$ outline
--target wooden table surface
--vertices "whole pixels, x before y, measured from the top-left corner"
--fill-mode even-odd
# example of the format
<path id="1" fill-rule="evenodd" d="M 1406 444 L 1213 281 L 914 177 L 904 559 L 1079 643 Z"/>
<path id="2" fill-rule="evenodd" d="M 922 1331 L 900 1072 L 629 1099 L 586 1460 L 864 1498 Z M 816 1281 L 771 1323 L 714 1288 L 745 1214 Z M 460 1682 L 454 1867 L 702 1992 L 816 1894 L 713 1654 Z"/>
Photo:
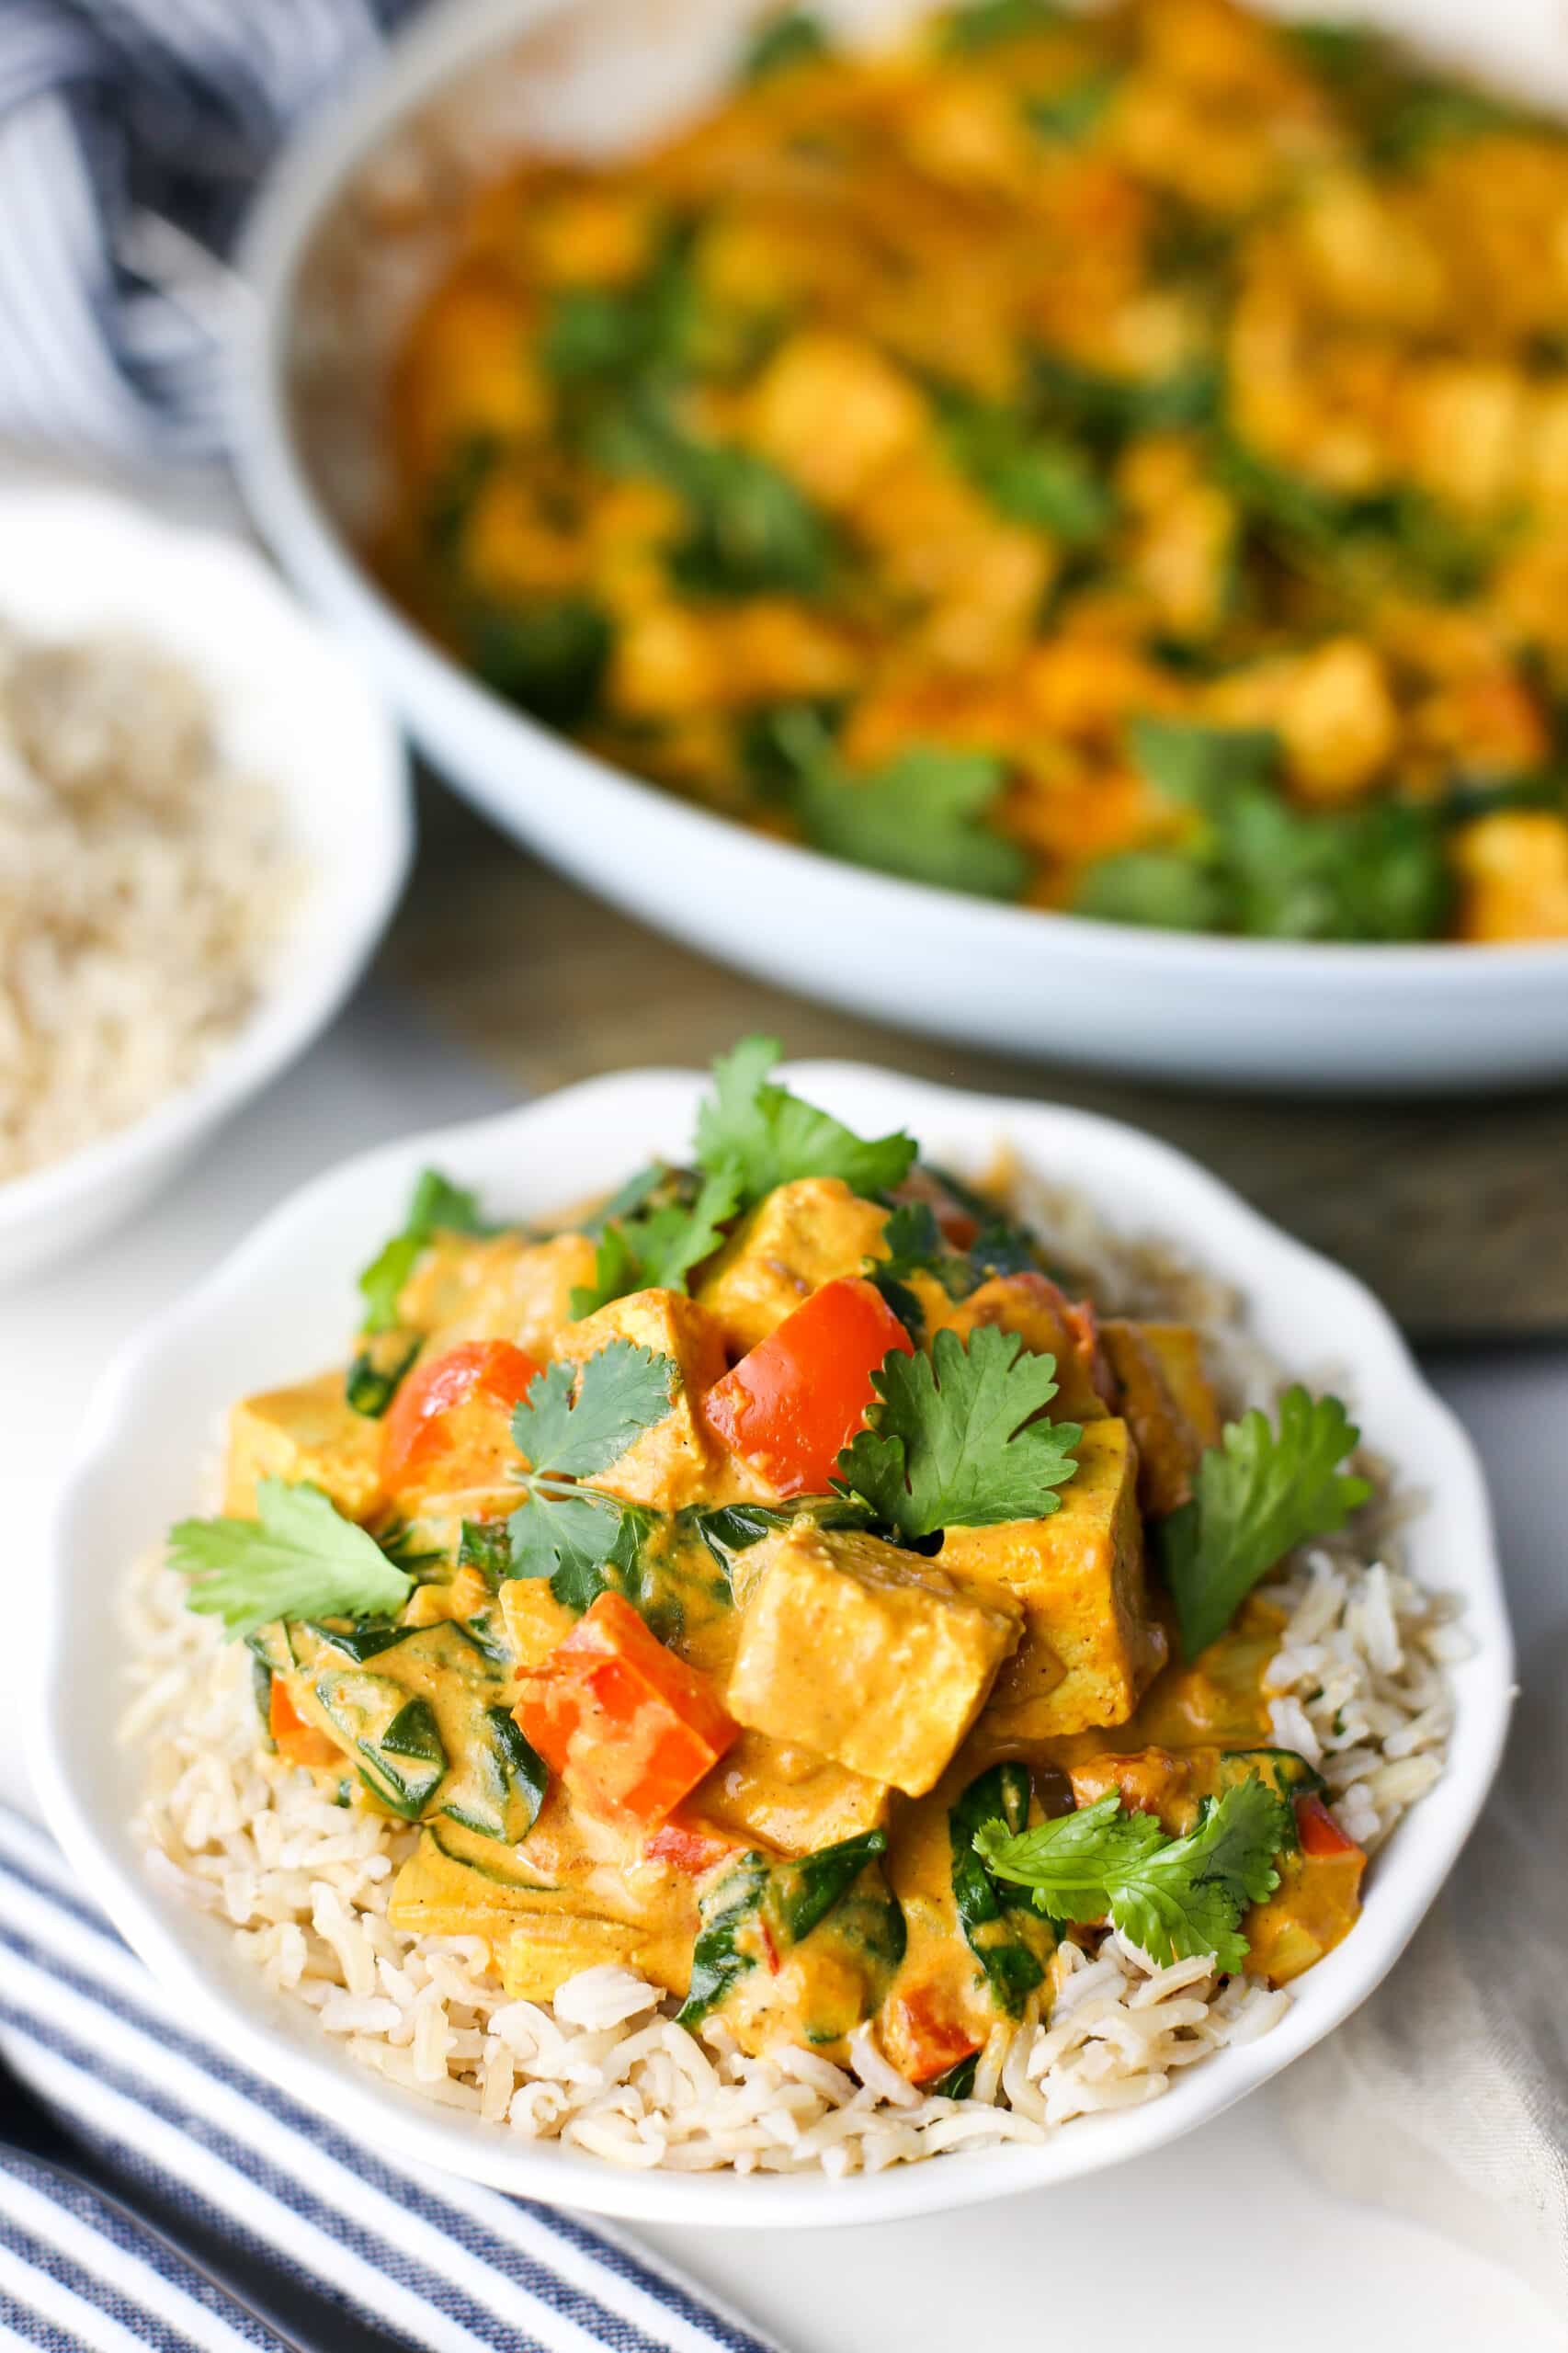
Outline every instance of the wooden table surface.
<path id="1" fill-rule="evenodd" d="M 422 1000 L 432 1020 L 528 1094 L 628 1064 L 701 1064 L 746 1030 L 776 1032 L 790 1055 L 867 1059 L 951 1084 L 1073 1104 L 1139 1123 L 1208 1164 L 1280 1224 L 1351 1267 L 1380 1293 L 1413 1337 L 1426 1343 L 1560 1336 L 1568 1331 L 1568 1092 L 1392 1105 L 1199 1093 L 1006 1057 L 916 1037 L 798 997 L 716 964 L 584 894 L 429 782 L 422 790 L 420 865 L 383 955 L 383 969 Z"/>

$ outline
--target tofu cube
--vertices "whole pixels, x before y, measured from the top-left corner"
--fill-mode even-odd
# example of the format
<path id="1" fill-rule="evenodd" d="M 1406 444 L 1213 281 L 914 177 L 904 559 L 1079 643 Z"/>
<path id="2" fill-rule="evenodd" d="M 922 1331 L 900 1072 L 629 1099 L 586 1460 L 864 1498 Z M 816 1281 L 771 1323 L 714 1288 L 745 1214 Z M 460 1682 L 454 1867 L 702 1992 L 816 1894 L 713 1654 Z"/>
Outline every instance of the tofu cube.
<path id="1" fill-rule="evenodd" d="M 304 1382 L 254 1395 L 236 1404 L 230 1416 L 222 1510 L 233 1517 L 255 1517 L 258 1482 L 267 1478 L 318 1486 L 343 1515 L 360 1522 L 372 1519 L 386 1502 L 380 1470 L 382 1423 L 356 1413 L 346 1401 L 344 1372 L 335 1370 Z"/>
<path id="2" fill-rule="evenodd" d="M 1032 1741 L 1124 1722 L 1168 1653 L 1165 1630 L 1148 1614 L 1142 1529 L 1137 1496 L 1138 1452 L 1126 1421 L 1107 1417 L 1085 1424 L 1075 1475 L 1061 1492 L 1061 1507 L 1048 1518 L 987 1528 L 949 1529 L 940 1556 L 942 1567 L 960 1585 L 990 1598 L 1005 1593 L 1023 1608 L 1025 1631 L 1016 1656 L 999 1677 L 985 1713 L 987 1725 L 1006 1737 Z"/>
<path id="3" fill-rule="evenodd" d="M 790 1856 L 802 1856 L 864 1832 L 885 1826 L 890 1813 L 887 1783 L 845 1768 L 808 1748 L 772 1740 L 758 1732 L 746 1731 L 694 1791 L 688 1802 L 691 1813 L 722 1830 L 735 1832 L 742 1846 L 760 1844 Z"/>
<path id="4" fill-rule="evenodd" d="M 870 341 L 815 328 L 790 336 L 769 361 L 749 398 L 750 426 L 756 447 L 830 511 L 848 506 L 881 468 L 921 440 L 926 429 L 927 404 L 906 375 L 888 362 Z"/>
<path id="5" fill-rule="evenodd" d="M 940 1328 L 951 1328 L 966 1342 L 975 1329 L 986 1324 L 1019 1336 L 1029 1353 L 1050 1353 L 1056 1360 L 1057 1392 L 1046 1409 L 1051 1419 L 1086 1422 L 1108 1415 L 1108 1373 L 1101 1357 L 1093 1309 L 1069 1302 L 1059 1287 L 1042 1273 L 1025 1271 L 990 1278 L 963 1300 L 953 1301 L 935 1277 L 916 1274 L 910 1281 L 924 1313 L 927 1347 Z"/>
<path id="6" fill-rule="evenodd" d="M 1220 1406 L 1204 1368 L 1200 1337 L 1190 1325 L 1108 1320 L 1102 1331 L 1105 1348 L 1120 1392 L 1120 1408 L 1132 1431 L 1140 1460 L 1140 1503 L 1146 1515 L 1164 1518 L 1189 1500 L 1193 1478 L 1201 1452 L 1220 1441 Z"/>
<path id="7" fill-rule="evenodd" d="M 597 1247 L 585 1234 L 565 1233 L 538 1244 L 514 1233 L 484 1237 L 440 1233 L 423 1256 L 398 1299 L 399 1322 L 431 1336 L 426 1354 L 435 1355 L 467 1340 L 506 1339 L 537 1358 L 547 1358 L 572 1318 L 572 1290 L 594 1280 Z"/>
<path id="8" fill-rule="evenodd" d="M 719 1324 L 729 1353 L 737 1358 L 763 1341 L 814 1290 L 831 1280 L 860 1275 L 867 1258 L 885 1256 L 885 1210 L 855 1196 L 840 1178 L 797 1179 L 776 1188 L 746 1219 L 713 1261 L 696 1295 Z"/>
<path id="9" fill-rule="evenodd" d="M 985 1593 L 961 1588 L 938 1569 L 861 1531 L 824 1529 L 803 1521 L 754 1546 L 753 1573 L 727 1697 L 730 1712 L 743 1724 L 789 1745 L 808 1748 L 861 1776 L 919 1795 L 932 1787 L 978 1715 L 999 1668 L 1019 1638 L 1020 1605 L 1003 1588 Z"/>
<path id="10" fill-rule="evenodd" d="M 653 1288 L 619 1299 L 562 1332 L 554 1350 L 559 1359 L 581 1363 L 620 1337 L 670 1358 L 676 1367 L 670 1412 L 594 1481 L 624 1499 L 672 1512 L 713 1493 L 722 1459 L 697 1403 L 728 1367 L 719 1325 L 699 1302 L 672 1290 Z"/>

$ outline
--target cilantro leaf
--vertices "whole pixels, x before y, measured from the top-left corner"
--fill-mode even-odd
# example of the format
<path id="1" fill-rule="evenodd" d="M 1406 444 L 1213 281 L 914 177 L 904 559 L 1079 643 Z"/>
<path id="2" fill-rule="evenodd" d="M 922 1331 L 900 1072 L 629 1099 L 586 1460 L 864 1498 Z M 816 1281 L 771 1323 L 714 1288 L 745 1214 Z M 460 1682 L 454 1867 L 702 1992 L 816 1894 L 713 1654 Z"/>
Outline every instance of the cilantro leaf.
<path id="1" fill-rule="evenodd" d="M 593 1489 L 561 1490 L 551 1487 L 534 1490 L 508 1522 L 512 1541 L 511 1577 L 549 1579 L 553 1596 L 562 1605 L 581 1614 L 607 1589 L 624 1590 L 636 1565 L 638 1552 L 652 1518 L 640 1508 Z"/>
<path id="2" fill-rule="evenodd" d="M 574 1289 L 570 1304 L 574 1317 L 581 1317 L 630 1291 L 652 1287 L 685 1290 L 689 1271 L 714 1252 L 723 1240 L 723 1227 L 740 1207 L 742 1177 L 734 1163 L 725 1160 L 705 1174 L 693 1199 L 687 1201 L 676 1196 L 607 1222 L 598 1244 L 594 1283 Z"/>
<path id="3" fill-rule="evenodd" d="M 1236 789 L 1272 783 L 1278 770 L 1281 745 L 1277 734 L 1265 729 L 1229 729 L 1148 717 L 1134 721 L 1128 731 L 1129 745 L 1136 769 L 1158 790 L 1212 814 L 1222 806 L 1227 796 Z"/>
<path id="4" fill-rule="evenodd" d="M 932 746 L 913 746 L 864 777 L 819 765 L 801 779 L 792 800 L 809 843 L 828 855 L 926 884 L 1002 900 L 1017 899 L 1028 880 L 1030 861 L 1020 845 L 992 830 L 986 820 L 1006 780 L 1003 761 L 986 752 Z"/>
<path id="5" fill-rule="evenodd" d="M 877 1395 L 864 1427 L 837 1458 L 839 1492 L 859 1495 L 878 1518 L 907 1539 L 926 1536 L 949 1526 L 983 1526 L 1045 1516 L 1059 1507 L 1057 1490 L 1078 1467 L 1072 1450 L 1083 1434 L 1078 1425 L 1035 1419 L 1057 1391 L 1054 1357 L 1024 1353 L 1020 1336 L 983 1324 L 971 1333 L 967 1347 L 950 1328 L 937 1333 L 931 1358 L 892 1351 L 872 1378 Z"/>
<path id="6" fill-rule="evenodd" d="M 1020 846 L 992 829 L 986 819 L 1006 779 L 1003 761 L 985 751 L 937 745 L 913 745 L 871 773 L 849 772 L 840 765 L 820 716 L 803 705 L 774 713 L 772 741 L 795 770 L 790 802 L 809 843 L 829 855 L 931 885 L 1003 899 L 1017 898 L 1028 879 L 1028 859 Z"/>
<path id="7" fill-rule="evenodd" d="M 945 18 L 941 29 L 944 47 L 956 53 L 975 53 L 1049 28 L 1062 22 L 1062 11 L 1054 0 L 968 0 Z"/>
<path id="8" fill-rule="evenodd" d="M 1189 931 L 1206 931 L 1228 927 L 1232 912 L 1225 883 L 1204 856 L 1175 848 L 1122 852 L 1094 860 L 1085 870 L 1074 897 L 1074 912 L 1104 921 Z"/>
<path id="9" fill-rule="evenodd" d="M 953 392 L 942 395 L 939 413 L 949 451 L 959 467 L 1003 515 L 1028 526 L 1048 531 L 1071 547 L 1090 544 L 1100 539 L 1115 520 L 1114 503 L 1083 455 L 1069 441 L 1031 427 L 1027 418 L 1015 409 Z"/>
<path id="10" fill-rule="evenodd" d="M 742 1207 L 756 1201 L 782 1183 L 804 1177 L 836 1176 L 857 1193 L 869 1198 L 894 1188 L 907 1173 L 917 1148 L 903 1131 L 871 1141 L 859 1137 L 829 1114 L 801 1100 L 767 1077 L 782 1052 L 778 1039 L 752 1035 L 714 1062 L 714 1094 L 700 1106 L 694 1147 L 699 1164 L 710 1174 L 731 1167 L 739 1175 Z"/>
<path id="11" fill-rule="evenodd" d="M 406 1603 L 415 1581 L 392 1564 L 367 1531 L 341 1516 L 319 1488 L 264 1478 L 257 1486 L 257 1519 L 221 1517 L 182 1520 L 169 1531 L 170 1563 L 191 1581 L 186 1605 L 194 1611 L 221 1617 L 230 1636 L 244 1636 L 280 1618 L 306 1618 L 392 1616 Z"/>
<path id="12" fill-rule="evenodd" d="M 536 1476 L 581 1479 L 605 1470 L 669 1412 L 676 1373 L 672 1359 L 619 1337 L 579 1365 L 559 1359 L 537 1375 L 513 1415 L 512 1437 Z"/>
<path id="13" fill-rule="evenodd" d="M 396 1326 L 398 1297 L 422 1251 L 440 1230 L 476 1233 L 484 1231 L 475 1193 L 456 1186 L 437 1170 L 427 1167 L 417 1179 L 403 1228 L 388 1241 L 358 1279 L 365 1302 L 364 1330 L 372 1334 Z"/>
<path id="14" fill-rule="evenodd" d="M 975 1834 L 975 1849 L 992 1877 L 1031 1887 L 1037 1908 L 1059 1920 L 1090 1922 L 1105 1918 L 1161 1967 L 1184 1958 L 1212 1953 L 1222 1972 L 1240 1969 L 1249 1947 L 1238 1926 L 1247 1904 L 1264 1900 L 1279 1884 L 1274 1857 L 1290 1847 L 1294 1835 L 1290 1804 L 1255 1774 L 1205 1804 L 1196 1827 L 1184 1837 L 1171 1838 L 1153 1815 L 1126 1811 L 1113 1791 L 1088 1808 L 1013 1833 L 1001 1819 L 987 1823 Z"/>
<path id="15" fill-rule="evenodd" d="M 1219 729 L 1167 720 L 1145 719 L 1132 723 L 1128 738 L 1135 766 L 1156 790 L 1199 813 L 1199 832 L 1182 848 L 1129 853 L 1091 866 L 1075 902 L 1078 911 L 1114 919 L 1282 938 L 1399 941 L 1429 938 L 1445 926 L 1451 889 L 1438 811 L 1386 802 L 1351 813 L 1316 813 L 1295 808 L 1278 790 L 1279 740 L 1267 731 Z"/>
<path id="16" fill-rule="evenodd" d="M 1312 1398 L 1298 1384 L 1282 1396 L 1277 1433 L 1258 1408 L 1225 1427 L 1219 1446 L 1206 1449 L 1199 1462 L 1192 1498 L 1161 1524 L 1165 1574 L 1175 1601 L 1185 1655 L 1191 1659 L 1222 1632 L 1245 1597 L 1295 1546 L 1339 1529 L 1371 1493 L 1367 1480 L 1337 1470 L 1360 1437 L 1337 1396 Z"/>
<path id="17" fill-rule="evenodd" d="M 767 17 L 754 32 L 743 56 L 736 77 L 741 84 L 749 86 L 825 55 L 832 46 L 821 19 L 804 8 L 787 6 Z"/>

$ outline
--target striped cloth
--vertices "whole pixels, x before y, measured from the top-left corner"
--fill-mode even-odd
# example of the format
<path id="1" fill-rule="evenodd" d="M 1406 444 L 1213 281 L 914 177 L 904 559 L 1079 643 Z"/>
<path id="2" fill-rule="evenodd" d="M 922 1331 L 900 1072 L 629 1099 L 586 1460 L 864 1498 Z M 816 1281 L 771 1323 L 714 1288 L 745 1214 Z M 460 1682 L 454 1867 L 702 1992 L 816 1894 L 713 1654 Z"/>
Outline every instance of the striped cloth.
<path id="1" fill-rule="evenodd" d="M 207 459 L 221 447 L 223 328 L 233 289 L 222 264 L 256 179 L 286 132 L 308 109 L 375 54 L 384 34 L 415 0 L 0 0 L 0 438 L 141 460 Z"/>
<path id="2" fill-rule="evenodd" d="M 318 2353 L 353 2353 L 362 2328 L 435 2353 L 770 2353 L 766 2341 L 611 2230 L 484 2188 L 403 2167 L 394 2154 L 353 2142 L 228 2059 L 192 2029 L 78 1887 L 46 1833 L 0 1808 L 0 2051 L 88 2153 L 88 2162 L 134 2206 L 140 2195 L 330 2300 L 343 2321 Z M 68 2186 L 30 2158 L 0 2150 L 0 2347 L 53 2353 L 239 2353 L 277 2342 L 162 2243 L 88 2189 Z"/>

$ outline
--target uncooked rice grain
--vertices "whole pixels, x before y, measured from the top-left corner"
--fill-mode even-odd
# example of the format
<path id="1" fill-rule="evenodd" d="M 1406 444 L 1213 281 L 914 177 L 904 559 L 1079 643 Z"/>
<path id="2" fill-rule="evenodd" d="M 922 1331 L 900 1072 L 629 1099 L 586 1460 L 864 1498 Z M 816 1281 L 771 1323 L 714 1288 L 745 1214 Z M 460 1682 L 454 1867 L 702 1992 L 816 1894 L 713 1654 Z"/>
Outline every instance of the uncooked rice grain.
<path id="1" fill-rule="evenodd" d="M 274 789 L 232 772 L 218 751 L 208 698 L 192 673 L 150 646 L 125 636 L 37 644 L 0 631 L 0 1183 L 64 1156 L 138 1119 L 192 1079 L 254 1008 L 295 877 Z"/>
<path id="2" fill-rule="evenodd" d="M 718 2016 L 693 2034 L 674 2022 L 673 2002 L 619 1965 L 585 1970 L 549 2004 L 510 1999 L 492 1972 L 483 1940 L 399 1934 L 386 1921 L 390 1884 L 415 1836 L 403 1825 L 324 1802 L 309 1775 L 258 1745 L 246 1653 L 184 1607 L 184 1583 L 155 1556 L 139 1566 L 127 1598 L 132 1684 L 126 1735 L 146 1753 L 146 1791 L 139 1821 L 150 1873 L 233 1923 L 238 1942 L 270 1984 L 315 2010 L 324 2031 L 392 2083 L 529 2141 L 556 2140 L 625 2167 L 851 2176 L 951 2152 L 1044 2142 L 1076 2118 L 1144 2104 L 1216 2051 L 1265 2035 L 1288 2013 L 1291 1997 L 1191 1958 L 1163 1970 L 1115 1932 L 1058 1948 L 1044 1988 L 1017 2024 L 998 2023 L 978 2061 L 971 2097 L 958 2100 L 917 2089 L 894 2073 L 864 2027 L 851 2038 L 847 2067 L 800 2048 L 748 2057 Z M 1287 1617 L 1265 1680 L 1277 1741 L 1314 1756 L 1348 1835 L 1374 1850 L 1440 1773 L 1453 1710 L 1446 1668 L 1469 1647 L 1454 1599 L 1422 1588 L 1402 1565 L 1399 1530 L 1411 1507 L 1394 1493 L 1387 1465 L 1362 1455 L 1375 1495 L 1351 1528 L 1291 1561 L 1267 1589 Z M 1229 1410 L 1274 1400 L 1280 1380 L 1250 1340 L 1234 1295 L 1158 1245 L 1108 1236 L 1077 1196 L 1018 1183 L 1019 1205 L 1104 1307 L 1199 1322 Z"/>

